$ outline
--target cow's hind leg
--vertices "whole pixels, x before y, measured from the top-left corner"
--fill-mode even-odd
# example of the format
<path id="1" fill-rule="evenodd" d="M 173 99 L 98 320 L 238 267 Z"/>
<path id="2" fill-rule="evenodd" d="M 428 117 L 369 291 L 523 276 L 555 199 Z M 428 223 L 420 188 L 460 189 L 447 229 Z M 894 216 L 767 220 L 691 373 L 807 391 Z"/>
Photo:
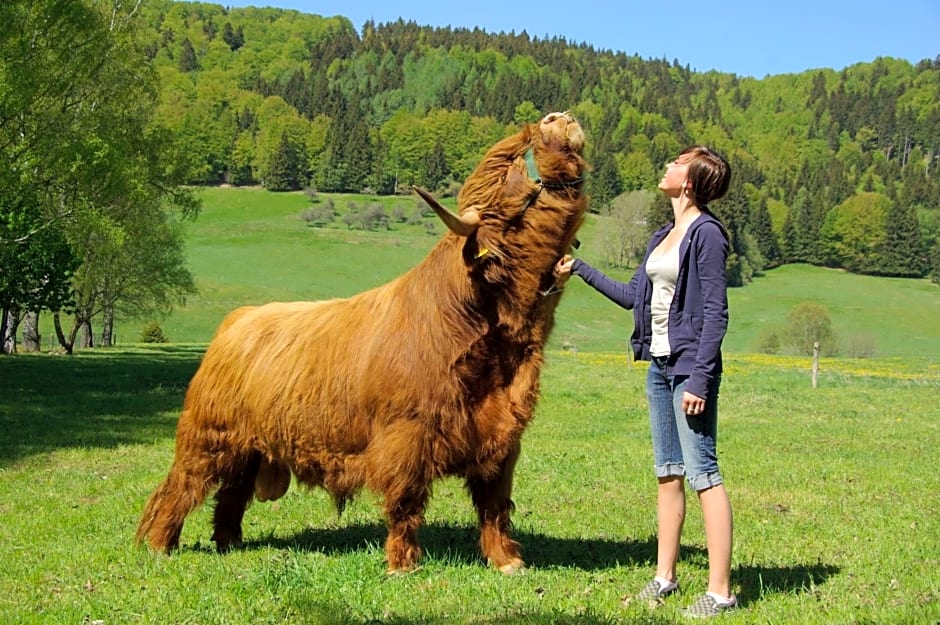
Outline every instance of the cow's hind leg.
<path id="1" fill-rule="evenodd" d="M 175 462 L 165 480 L 151 495 L 146 504 L 140 520 L 136 535 L 136 540 L 138 544 L 148 538 L 151 547 L 158 551 L 169 552 L 177 548 L 185 519 L 188 515 L 205 500 L 212 486 L 211 481 L 201 474 L 196 474 L 181 467 Z"/>
<path id="2" fill-rule="evenodd" d="M 185 518 L 198 507 L 223 479 L 233 474 L 233 467 L 238 467 L 238 458 L 247 458 L 247 453 L 239 454 L 231 448 L 230 441 L 226 441 L 218 429 L 199 425 L 193 413 L 183 410 L 177 429 L 175 460 L 166 479 L 149 498 L 141 517 L 136 536 L 138 544 L 147 538 L 155 550 L 168 552 L 178 547 Z"/>
<path id="3" fill-rule="evenodd" d="M 517 442 L 505 460 L 501 463 L 497 475 L 491 478 L 472 476 L 467 478 L 466 483 L 477 511 L 481 531 L 480 544 L 483 554 L 487 561 L 504 573 L 511 574 L 524 568 L 519 543 L 511 539 L 509 535 L 513 505 L 511 497 L 513 474 L 520 449 Z"/>
<path id="4" fill-rule="evenodd" d="M 242 542 L 242 520 L 246 509 L 254 493 L 256 480 L 261 462 L 261 453 L 253 452 L 242 459 L 231 464 L 222 478 L 220 487 L 215 496 L 216 504 L 213 516 L 213 531 L 212 539 L 221 553 Z"/>

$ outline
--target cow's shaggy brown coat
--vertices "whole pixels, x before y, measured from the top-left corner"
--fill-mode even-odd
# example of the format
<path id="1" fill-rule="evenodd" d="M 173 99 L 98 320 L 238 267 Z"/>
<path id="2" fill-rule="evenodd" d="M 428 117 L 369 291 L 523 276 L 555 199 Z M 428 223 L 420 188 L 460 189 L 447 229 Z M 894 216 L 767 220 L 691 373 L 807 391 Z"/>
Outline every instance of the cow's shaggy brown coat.
<path id="1" fill-rule="evenodd" d="M 543 353 L 560 295 L 553 291 L 552 266 L 570 248 L 587 206 L 581 181 L 586 165 L 581 155 L 585 136 L 577 122 L 567 114 L 551 114 L 492 147 L 463 187 L 458 199 L 460 217 L 448 213 L 424 191 L 419 191 L 451 229 L 418 266 L 388 284 L 350 298 L 316 302 L 275 303 L 238 309 L 222 321 L 187 392 L 177 429 L 175 458 L 167 477 L 146 502 L 136 537 L 165 552 L 177 547 L 185 518 L 215 490 L 214 540 L 221 551 L 242 540 L 242 518 L 250 499 L 272 500 L 286 493 L 292 473 L 301 484 L 326 488 L 340 507 L 363 486 L 382 494 L 389 533 L 385 547 L 389 571 L 410 570 L 421 555 L 417 535 L 433 480 L 449 474 L 463 477 L 479 517 L 481 550 L 489 562 L 507 573 L 523 566 L 518 544 L 509 537 L 512 479 L 524 429 L 534 414 Z"/>

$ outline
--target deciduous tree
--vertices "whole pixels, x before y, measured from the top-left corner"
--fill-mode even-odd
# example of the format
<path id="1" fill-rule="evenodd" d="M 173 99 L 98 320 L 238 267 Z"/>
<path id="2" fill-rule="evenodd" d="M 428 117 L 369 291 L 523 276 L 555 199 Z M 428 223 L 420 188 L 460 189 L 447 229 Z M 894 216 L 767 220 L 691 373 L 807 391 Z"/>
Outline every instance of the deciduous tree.
<path id="1" fill-rule="evenodd" d="M 158 92 L 156 77 L 137 37 L 138 4 L 86 2 L 79 0 L 11 0 L 0 4 L 0 21 L 7 26 L 0 30 L 0 144 L 5 158 L 0 159 L 0 185 L 4 190 L 0 236 L 0 246 L 11 259 L 9 267 L 16 267 L 18 286 L 3 307 L 9 310 L 52 310 L 60 322 L 62 312 L 76 311 L 75 328 L 89 326 L 91 319 L 86 313 L 95 300 L 84 296 L 82 274 L 100 274 L 101 257 L 92 252 L 107 248 L 81 244 L 96 237 L 133 247 L 143 237 L 130 237 L 125 229 L 130 208 L 172 208 L 182 214 L 194 214 L 199 205 L 192 193 L 178 186 L 188 173 L 180 164 L 172 136 L 153 121 Z M 67 351 L 74 345 L 74 329 L 66 347 Z M 66 282 L 73 288 L 68 298 L 64 294 Z"/>

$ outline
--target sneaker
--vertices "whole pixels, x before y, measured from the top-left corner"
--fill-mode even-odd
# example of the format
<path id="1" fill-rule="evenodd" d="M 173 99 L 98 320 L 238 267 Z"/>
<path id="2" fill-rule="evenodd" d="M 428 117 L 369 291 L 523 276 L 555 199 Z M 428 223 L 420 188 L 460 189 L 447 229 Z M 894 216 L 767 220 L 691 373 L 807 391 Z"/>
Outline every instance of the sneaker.
<path id="1" fill-rule="evenodd" d="M 627 597 L 622 600 L 622 604 L 626 606 L 635 601 L 647 602 L 652 607 L 656 607 L 662 604 L 664 598 L 679 590 L 678 584 L 665 584 L 658 579 L 653 579 L 636 595 L 632 597 Z"/>
<path id="2" fill-rule="evenodd" d="M 706 593 L 697 600 L 682 611 L 683 615 L 690 618 L 708 618 L 717 616 L 724 612 L 736 609 L 737 605 L 736 597 L 731 596 L 729 603 L 720 603 L 711 595 Z"/>

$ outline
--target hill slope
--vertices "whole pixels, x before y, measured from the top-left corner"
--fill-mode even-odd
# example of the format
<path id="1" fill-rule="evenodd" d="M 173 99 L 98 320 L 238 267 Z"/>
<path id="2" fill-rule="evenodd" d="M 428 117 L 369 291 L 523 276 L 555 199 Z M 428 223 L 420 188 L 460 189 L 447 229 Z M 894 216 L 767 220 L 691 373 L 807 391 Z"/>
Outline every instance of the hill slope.
<path id="1" fill-rule="evenodd" d="M 426 233 L 425 226 L 393 223 L 390 230 L 373 231 L 349 230 L 343 225 L 326 228 L 309 228 L 299 217 L 311 202 L 301 193 L 277 194 L 245 189 L 204 189 L 205 212 L 188 229 L 188 254 L 201 293 L 165 320 L 164 329 L 172 342 L 207 342 L 223 315 L 241 305 L 277 300 L 339 298 L 385 283 L 418 262 L 436 242 L 442 229 L 432 236 Z M 865 334 L 875 341 L 878 356 L 910 356 L 936 358 L 940 339 L 940 289 L 926 280 L 880 278 L 803 265 L 788 265 L 769 271 L 746 287 L 730 290 L 731 325 L 725 344 L 726 352 L 752 353 L 761 327 L 783 324 L 792 306 L 809 299 L 827 307 L 837 333 L 844 338 Z M 632 317 L 576 279 L 572 280 L 560 307 L 551 346 L 573 345 L 581 351 L 624 351 L 632 326 Z M 596 264 L 598 223 L 590 220 L 581 231 L 582 256 Z M 332 196 L 345 211 L 351 201 L 362 207 L 378 200 L 361 196 Z M 416 204 L 411 198 L 384 199 L 410 212 Z M 124 327 L 124 342 L 136 340 L 137 327 Z M 630 278 L 627 272 L 611 272 L 622 280 Z"/>

